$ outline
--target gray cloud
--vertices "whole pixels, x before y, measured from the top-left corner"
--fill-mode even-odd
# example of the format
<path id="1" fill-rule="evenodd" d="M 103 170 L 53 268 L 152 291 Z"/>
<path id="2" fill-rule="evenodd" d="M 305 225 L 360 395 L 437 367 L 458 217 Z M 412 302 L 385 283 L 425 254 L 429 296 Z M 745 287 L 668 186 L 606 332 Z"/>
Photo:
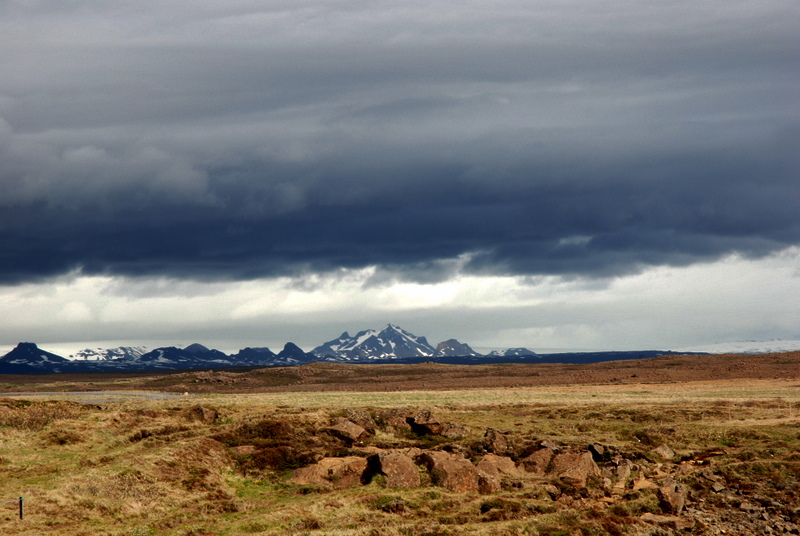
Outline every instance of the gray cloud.
<path id="1" fill-rule="evenodd" d="M 12 283 L 52 276 L 80 268 L 86 272 L 206 279 L 239 279 L 379 265 L 377 277 L 437 281 L 461 270 L 470 272 L 602 276 L 633 272 L 649 265 L 682 265 L 711 260 L 733 252 L 757 257 L 798 243 L 800 109 L 797 103 L 800 10 L 795 3 L 775 0 L 761 3 L 681 2 L 619 6 L 610 2 L 483 5 L 439 2 L 422 7 L 353 2 L 336 4 L 231 2 L 219 7 L 188 3 L 0 3 L 2 35 L 0 95 L 0 282 Z"/>

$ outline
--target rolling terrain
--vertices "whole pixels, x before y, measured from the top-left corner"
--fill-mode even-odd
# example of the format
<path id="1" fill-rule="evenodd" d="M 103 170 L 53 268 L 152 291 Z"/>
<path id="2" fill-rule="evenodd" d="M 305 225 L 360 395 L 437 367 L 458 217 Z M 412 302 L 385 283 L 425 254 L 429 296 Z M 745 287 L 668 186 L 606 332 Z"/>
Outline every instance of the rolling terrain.
<path id="1" fill-rule="evenodd" d="M 199 536 L 203 535 L 384 536 L 632 536 L 798 534 L 800 526 L 800 352 L 761 355 L 679 356 L 578 365 L 543 364 L 453 365 L 367 365 L 316 363 L 294 367 L 254 369 L 0 376 L 0 503 L 0 533 L 14 535 Z M 122 398 L 86 403 L 70 400 L 69 391 L 120 392 Z M 173 393 L 171 398 L 147 399 L 135 393 Z M 16 498 L 25 497 L 25 519 L 18 519 Z"/>

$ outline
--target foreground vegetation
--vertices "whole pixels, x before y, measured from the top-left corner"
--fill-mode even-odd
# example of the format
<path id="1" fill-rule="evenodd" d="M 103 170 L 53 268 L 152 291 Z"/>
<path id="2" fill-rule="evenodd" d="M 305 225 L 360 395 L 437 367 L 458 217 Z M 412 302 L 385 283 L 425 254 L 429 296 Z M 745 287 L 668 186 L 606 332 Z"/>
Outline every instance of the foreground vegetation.
<path id="1" fill-rule="evenodd" d="M 170 400 L 114 402 L 100 405 L 58 400 L 0 398 L 0 502 L 25 496 L 26 518 L 19 521 L 14 503 L 1 506 L 0 530 L 3 534 L 128 535 L 294 534 L 299 535 L 472 535 L 735 534 L 800 533 L 800 392 L 791 382 L 759 382 L 632 386 L 604 386 L 398 393 L 298 393 L 181 397 Z M 368 457 L 379 451 L 401 451 L 411 455 L 432 451 L 450 452 L 476 463 L 492 451 L 519 464 L 546 447 L 556 452 L 591 453 L 600 471 L 578 484 L 558 474 L 525 472 L 502 475 L 500 488 L 490 493 L 451 491 L 420 465 L 420 486 L 391 489 L 381 474 L 351 486 L 298 483 L 292 471 L 328 457 Z M 449 437 L 418 430 L 407 424 L 424 409 L 460 432 Z M 331 432 L 332 425 L 346 421 L 362 427 L 368 432 L 361 441 Z M 680 509 L 662 494 L 665 482 L 682 490 Z M 489 429 L 499 432 L 506 444 L 502 451 L 485 436 Z"/>

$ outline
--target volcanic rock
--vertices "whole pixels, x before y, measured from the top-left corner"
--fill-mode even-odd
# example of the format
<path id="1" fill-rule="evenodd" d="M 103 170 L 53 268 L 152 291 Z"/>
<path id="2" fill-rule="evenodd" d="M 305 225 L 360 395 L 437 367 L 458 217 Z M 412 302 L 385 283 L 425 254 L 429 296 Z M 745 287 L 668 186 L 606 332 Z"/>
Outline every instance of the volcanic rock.
<path id="1" fill-rule="evenodd" d="M 386 451 L 373 455 L 368 460 L 370 474 L 381 474 L 385 476 L 386 480 L 386 487 L 391 488 L 412 488 L 420 486 L 421 482 L 417 467 L 409 456 L 396 451 Z"/>
<path id="2" fill-rule="evenodd" d="M 331 489 L 341 489 L 353 487 L 362 484 L 362 479 L 367 467 L 367 459 L 359 457 L 351 456 L 340 458 L 324 458 L 315 464 L 294 470 L 290 481 L 297 484 L 316 485 Z"/>
<path id="3" fill-rule="evenodd" d="M 519 464 L 524 471 L 540 475 L 544 475 L 547 471 L 554 456 L 554 452 L 549 448 L 543 448 L 534 452 L 525 458 L 520 460 Z"/>
<path id="4" fill-rule="evenodd" d="M 601 475 L 601 471 L 593 459 L 591 453 L 587 452 L 580 453 L 572 452 L 556 453 L 551 462 L 548 473 L 555 474 L 564 481 L 578 488 L 584 488 L 589 477 Z"/>
<path id="5" fill-rule="evenodd" d="M 658 490 L 658 495 L 661 506 L 665 513 L 680 515 L 684 507 L 686 499 L 687 493 L 685 486 L 673 480 L 668 480 Z"/>
<path id="6" fill-rule="evenodd" d="M 519 471 L 512 460 L 508 457 L 495 455 L 496 454 L 486 454 L 476 466 L 478 470 L 489 474 L 498 475 L 515 475 L 519 473 Z"/>
<path id="7" fill-rule="evenodd" d="M 428 451 L 420 455 L 418 461 L 427 468 L 431 475 L 432 483 L 455 492 L 473 492 L 478 491 L 478 476 L 476 468 L 465 458 L 459 455 L 446 452 L 436 451 L 432 452 Z"/>
<path id="8" fill-rule="evenodd" d="M 327 429 L 331 434 L 351 444 L 363 444 L 369 437 L 369 433 L 362 427 L 352 422 L 345 419 L 343 419 L 338 422 Z"/>
<path id="9" fill-rule="evenodd" d="M 484 449 L 489 452 L 500 455 L 505 455 L 509 450 L 508 442 L 505 435 L 493 429 L 488 429 L 484 436 Z"/>

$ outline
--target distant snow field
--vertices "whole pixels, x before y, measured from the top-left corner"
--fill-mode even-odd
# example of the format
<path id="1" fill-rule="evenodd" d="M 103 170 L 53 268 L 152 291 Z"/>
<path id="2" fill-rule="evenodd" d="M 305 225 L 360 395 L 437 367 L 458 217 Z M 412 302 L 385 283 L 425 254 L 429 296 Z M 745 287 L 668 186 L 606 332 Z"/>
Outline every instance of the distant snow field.
<path id="1" fill-rule="evenodd" d="M 774 353 L 800 350 L 800 340 L 788 340 L 775 339 L 764 341 L 751 341 L 722 342 L 712 344 L 679 348 L 675 351 L 698 352 L 704 352 L 716 354 L 736 353 L 737 354 L 751 354 Z"/>

